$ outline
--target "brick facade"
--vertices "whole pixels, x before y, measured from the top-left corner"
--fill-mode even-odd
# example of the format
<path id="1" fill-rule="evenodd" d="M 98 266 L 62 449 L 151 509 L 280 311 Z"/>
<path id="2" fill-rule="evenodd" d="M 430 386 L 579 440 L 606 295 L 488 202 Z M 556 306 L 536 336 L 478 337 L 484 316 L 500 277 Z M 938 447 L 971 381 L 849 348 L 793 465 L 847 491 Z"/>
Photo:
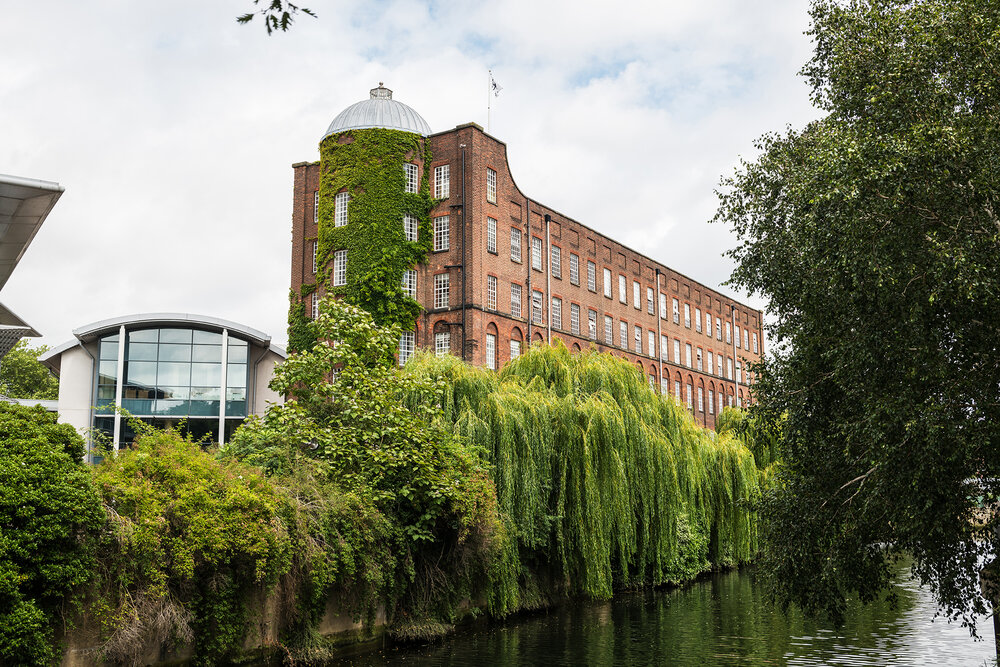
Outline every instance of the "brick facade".
<path id="1" fill-rule="evenodd" d="M 431 213 L 431 219 L 449 216 L 449 250 L 430 252 L 426 265 L 417 267 L 417 298 L 426 308 L 417 321 L 416 345 L 434 349 L 435 333 L 450 332 L 450 351 L 477 365 L 486 365 L 487 334 L 495 336 L 495 363 L 498 368 L 512 357 L 512 339 L 522 345 L 559 338 L 572 350 L 594 348 L 620 356 L 637 365 L 656 387 L 664 386 L 674 396 L 677 386 L 699 423 L 711 427 L 719 410 L 721 393 L 724 405 L 737 405 L 749 400 L 747 366 L 763 355 L 762 313 L 703 285 L 526 196 L 517 188 L 508 166 L 505 144 L 484 133 L 478 125 L 468 124 L 427 137 L 433 155 L 430 169 L 449 164 L 450 192 Z M 318 232 L 314 217 L 314 193 L 319 189 L 319 162 L 294 164 L 291 287 L 296 294 L 303 284 L 316 282 L 312 267 L 312 244 Z M 434 308 L 434 275 L 450 274 L 449 307 Z M 511 316 L 511 285 L 521 285 L 521 317 Z M 487 169 L 496 172 L 496 202 L 487 200 Z M 532 292 L 541 292 L 542 318 L 532 323 Z M 487 249 L 488 219 L 496 220 L 496 252 Z M 550 296 L 561 301 L 561 322 L 550 322 Z M 496 277 L 496 309 L 488 307 L 488 276 Z M 571 255 L 579 258 L 579 285 L 570 280 Z M 571 332 L 572 305 L 580 306 L 579 334 Z M 520 241 L 520 262 L 511 259 L 512 229 Z M 532 268 L 532 240 L 541 247 L 540 268 Z M 596 339 L 590 338 L 589 311 L 596 312 Z M 605 342 L 605 317 L 611 317 L 612 344 Z M 553 276 L 552 247 L 559 248 L 559 268 Z M 595 290 L 588 288 L 588 266 L 594 263 Z M 606 269 L 611 276 L 610 297 L 605 292 Z M 636 328 L 641 341 L 641 353 L 636 348 Z M 621 345 L 622 322 L 625 326 L 625 346 Z M 718 372 L 718 355 L 722 355 L 722 374 Z M 676 298 L 678 308 L 675 322 L 673 303 Z M 433 195 L 434 171 L 429 173 Z M 463 237 L 466 250 L 463 276 Z M 619 292 L 622 276 L 626 293 Z M 686 325 L 685 305 L 691 315 Z M 648 298 L 652 289 L 652 314 Z M 634 300 L 637 282 L 639 302 Z M 743 369 L 738 379 L 737 364 Z"/>

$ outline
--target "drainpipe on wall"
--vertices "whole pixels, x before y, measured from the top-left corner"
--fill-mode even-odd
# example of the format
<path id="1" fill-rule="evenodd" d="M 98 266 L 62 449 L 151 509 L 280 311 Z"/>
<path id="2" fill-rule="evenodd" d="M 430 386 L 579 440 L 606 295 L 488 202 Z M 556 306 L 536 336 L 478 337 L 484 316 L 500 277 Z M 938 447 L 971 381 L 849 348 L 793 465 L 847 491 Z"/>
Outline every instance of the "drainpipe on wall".
<path id="1" fill-rule="evenodd" d="M 544 216 L 546 227 L 546 246 L 545 250 L 549 264 L 548 263 L 546 274 L 546 288 L 548 307 L 546 311 L 547 339 L 547 343 L 551 345 L 551 307 L 552 303 L 551 286 L 551 257 L 550 227 L 551 217 L 548 213 Z"/>
<path id="2" fill-rule="evenodd" d="M 657 267 L 655 270 L 656 288 L 656 296 L 655 313 L 657 325 L 657 346 L 659 350 L 657 365 L 659 369 L 660 377 L 661 395 L 663 384 L 663 341 L 661 329 L 661 325 L 662 315 L 660 307 L 661 300 L 660 285 L 660 280 L 661 272 Z"/>
<path id="3" fill-rule="evenodd" d="M 467 307 L 468 307 L 466 282 L 466 227 L 467 223 L 466 206 L 466 144 L 463 143 L 458 146 L 462 152 L 462 198 L 461 202 L 462 220 L 462 259 L 461 263 L 462 279 L 462 346 L 461 359 L 466 362 L 467 332 Z"/>
<path id="4" fill-rule="evenodd" d="M 525 224 L 526 249 L 528 256 L 528 260 L 525 264 L 527 268 L 527 291 L 529 310 L 527 321 L 527 329 L 526 342 L 529 347 L 531 343 L 532 327 L 532 310 L 533 305 L 532 292 L 532 265 L 531 225 L 530 208 L 530 202 L 526 197 Z"/>

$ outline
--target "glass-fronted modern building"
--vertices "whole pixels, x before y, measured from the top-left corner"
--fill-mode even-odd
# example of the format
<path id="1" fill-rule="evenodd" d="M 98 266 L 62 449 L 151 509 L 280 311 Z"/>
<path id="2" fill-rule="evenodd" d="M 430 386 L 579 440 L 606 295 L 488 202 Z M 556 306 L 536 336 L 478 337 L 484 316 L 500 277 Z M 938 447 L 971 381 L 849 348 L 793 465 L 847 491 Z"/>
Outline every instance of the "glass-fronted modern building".
<path id="1" fill-rule="evenodd" d="M 74 339 L 45 353 L 41 360 L 60 377 L 59 421 L 74 424 L 92 442 L 99 438 L 118 448 L 127 446 L 136 438 L 126 414 L 158 427 L 176 427 L 196 437 L 223 443 L 249 414 L 261 414 L 269 403 L 281 402 L 281 397 L 267 388 L 275 365 L 286 357 L 284 350 L 270 344 L 270 336 L 240 324 L 210 317 L 163 313 L 130 316 L 97 322 L 74 330 Z"/>

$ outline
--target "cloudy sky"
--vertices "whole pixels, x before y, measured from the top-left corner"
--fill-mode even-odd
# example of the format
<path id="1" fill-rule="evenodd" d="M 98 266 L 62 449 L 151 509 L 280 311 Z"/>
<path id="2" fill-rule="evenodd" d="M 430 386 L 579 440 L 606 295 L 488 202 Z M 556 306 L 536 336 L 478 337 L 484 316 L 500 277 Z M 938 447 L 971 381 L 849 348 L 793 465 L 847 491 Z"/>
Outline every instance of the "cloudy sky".
<path id="1" fill-rule="evenodd" d="M 290 267 L 292 162 L 318 159 L 318 141 L 334 116 L 382 81 L 440 132 L 470 120 L 486 126 L 488 68 L 504 89 L 493 102 L 491 133 L 506 142 L 514 178 L 526 194 L 713 287 L 720 287 L 733 268 L 723 253 L 734 241 L 727 228 L 708 222 L 716 209 L 716 184 L 744 158 L 754 156 L 753 140 L 766 131 L 802 126 L 816 116 L 799 70 L 811 53 L 806 2 L 796 0 L 671 2 L 564 2 L 497 0 L 488 3 L 349 0 L 302 0 L 319 18 L 301 17 L 290 32 L 267 37 L 260 21 L 238 27 L 234 17 L 252 8 L 251 0 L 132 2 L 125 0 L 3 2 L 4 21 L 0 22 L 0 173 L 60 182 L 67 189 L 0 295 L 0 300 L 43 333 L 43 343 L 58 344 L 84 323 L 137 312 L 173 311 L 213 315 L 258 328 L 284 344 Z"/>

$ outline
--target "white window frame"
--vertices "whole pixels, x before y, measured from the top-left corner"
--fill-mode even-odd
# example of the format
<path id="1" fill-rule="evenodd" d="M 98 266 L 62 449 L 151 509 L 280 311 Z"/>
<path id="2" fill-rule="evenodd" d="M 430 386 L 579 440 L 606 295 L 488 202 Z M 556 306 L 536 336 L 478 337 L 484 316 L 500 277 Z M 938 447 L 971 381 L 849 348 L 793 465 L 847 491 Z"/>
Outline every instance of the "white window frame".
<path id="1" fill-rule="evenodd" d="M 619 323 L 619 347 L 623 349 L 628 349 L 628 323 L 622 319 Z"/>
<path id="2" fill-rule="evenodd" d="M 612 298 L 612 274 L 611 270 L 607 268 L 603 268 L 603 293 L 606 298 Z"/>
<path id="3" fill-rule="evenodd" d="M 633 307 L 638 310 L 641 310 L 642 305 L 641 302 L 641 284 L 637 281 L 633 280 L 632 284 L 633 296 Z"/>
<path id="4" fill-rule="evenodd" d="M 520 318 L 522 313 L 522 288 L 520 284 L 512 283 L 510 295 L 511 295 L 510 310 L 512 317 Z"/>
<path id="5" fill-rule="evenodd" d="M 437 199 L 445 199 L 450 197 L 450 165 L 446 164 L 435 167 L 434 175 L 435 185 L 435 190 L 434 197 Z"/>
<path id="6" fill-rule="evenodd" d="M 403 220 L 404 238 L 410 242 L 416 242 L 418 239 L 418 228 L 419 224 L 417 218 L 411 214 L 405 214 Z"/>
<path id="7" fill-rule="evenodd" d="M 714 414 L 714 410 L 715 394 L 714 390 L 710 389 L 708 391 L 708 414 Z"/>
<path id="8" fill-rule="evenodd" d="M 496 370 L 497 367 L 496 362 L 496 335 L 491 333 L 486 334 L 485 354 L 487 367 L 492 370 Z"/>
<path id="9" fill-rule="evenodd" d="M 752 334 L 753 350 L 753 354 L 759 354 L 759 343 L 757 331 Z"/>
<path id="10" fill-rule="evenodd" d="M 402 286 L 404 294 L 412 299 L 416 300 L 416 294 L 417 274 L 416 270 L 410 269 L 403 272 Z"/>
<path id="11" fill-rule="evenodd" d="M 333 273 L 333 286 L 342 286 L 346 285 L 347 255 L 347 249 L 343 250 L 339 250 L 334 252 Z"/>
<path id="12" fill-rule="evenodd" d="M 681 365 L 681 350 L 680 343 L 679 339 L 674 339 L 673 347 L 674 349 L 674 363 Z"/>
<path id="13" fill-rule="evenodd" d="M 666 298 L 666 294 L 660 292 L 658 296 L 659 306 L 659 315 L 660 319 L 667 320 Z"/>
<path id="14" fill-rule="evenodd" d="M 318 240 L 314 240 L 312 243 L 312 274 L 315 275 L 318 269 Z"/>
<path id="15" fill-rule="evenodd" d="M 697 398 L 698 412 L 704 412 L 704 394 L 702 386 L 697 386 Z"/>
<path id="16" fill-rule="evenodd" d="M 319 296 L 318 292 L 314 291 L 311 295 L 311 311 L 312 319 L 314 320 L 318 319 L 319 315 Z"/>
<path id="17" fill-rule="evenodd" d="M 725 338 L 726 344 L 732 344 L 732 323 L 727 321 L 726 324 L 726 334 Z"/>
<path id="18" fill-rule="evenodd" d="M 435 352 L 436 356 L 441 357 L 450 353 L 450 332 L 439 332 L 435 334 Z"/>
<path id="19" fill-rule="evenodd" d="M 497 220 L 491 217 L 487 217 L 487 251 L 494 254 L 497 254 Z"/>
<path id="20" fill-rule="evenodd" d="M 687 403 L 687 407 L 689 410 L 693 410 L 693 386 L 691 383 L 687 383 L 686 387 L 687 397 L 686 395 Z"/>
<path id="21" fill-rule="evenodd" d="M 696 308 L 695 311 L 696 315 L 695 316 L 695 328 L 697 333 L 702 333 L 703 329 L 702 324 L 702 313 L 700 308 Z"/>
<path id="22" fill-rule="evenodd" d="M 543 295 L 541 291 L 537 290 L 532 290 L 531 305 L 531 320 L 533 324 L 541 325 L 543 321 Z"/>
<path id="23" fill-rule="evenodd" d="M 737 324 L 735 327 L 735 347 L 738 349 L 742 349 L 742 338 L 741 327 Z"/>
<path id="24" fill-rule="evenodd" d="M 716 327 L 716 334 L 717 340 L 722 341 L 722 333 L 721 322 L 722 322 L 720 317 L 715 317 Z"/>
<path id="25" fill-rule="evenodd" d="M 518 263 L 521 263 L 521 231 L 517 228 L 512 227 L 510 237 L 510 253 L 511 261 Z"/>
<path id="26" fill-rule="evenodd" d="M 689 343 L 685 343 L 685 366 L 688 368 L 692 368 L 693 354 L 692 345 Z"/>
<path id="27" fill-rule="evenodd" d="M 562 299 L 554 296 L 551 300 L 550 309 L 551 310 L 550 317 L 552 327 L 556 329 L 562 329 L 562 314 L 561 310 L 562 306 Z"/>
<path id="28" fill-rule="evenodd" d="M 647 330 L 647 354 L 652 357 L 656 358 L 656 351 L 655 346 L 656 342 L 655 337 L 655 332 L 652 330 Z"/>
<path id="29" fill-rule="evenodd" d="M 450 304 L 450 273 L 441 273 L 434 276 L 434 306 L 436 309 L 441 308 L 448 308 Z"/>
<path id="30" fill-rule="evenodd" d="M 497 311 L 497 290 L 498 280 L 496 276 L 488 275 L 487 278 L 487 302 L 486 306 L 488 310 Z"/>
<path id="31" fill-rule="evenodd" d="M 684 327 L 691 329 L 691 311 L 690 304 L 684 302 Z"/>
<path id="32" fill-rule="evenodd" d="M 625 275 L 619 274 L 618 289 L 620 302 L 627 305 L 628 300 L 627 289 L 627 280 Z"/>
<path id="33" fill-rule="evenodd" d="M 487 168 L 486 183 L 486 196 L 487 202 L 495 204 L 497 203 L 497 176 L 496 171 L 491 168 Z"/>
<path id="34" fill-rule="evenodd" d="M 542 270 L 542 239 L 533 236 L 531 239 L 531 259 L 532 269 L 540 271 Z"/>
<path id="35" fill-rule="evenodd" d="M 314 217 L 313 222 L 318 224 L 319 216 L 319 192 L 317 189 L 314 193 Z"/>
<path id="36" fill-rule="evenodd" d="M 660 338 L 660 359 L 666 361 L 668 360 L 669 340 L 667 336 L 661 333 Z"/>
<path id="37" fill-rule="evenodd" d="M 552 245 L 550 248 L 550 262 L 551 274 L 553 278 L 561 279 L 561 250 L 559 246 Z"/>
<path id="38" fill-rule="evenodd" d="M 510 360 L 512 361 L 516 359 L 520 356 L 522 351 L 521 346 L 522 341 L 511 337 L 510 342 Z"/>
<path id="39" fill-rule="evenodd" d="M 679 302 L 677 298 L 672 298 L 672 319 L 675 324 L 679 324 L 680 320 L 679 306 Z"/>
<path id="40" fill-rule="evenodd" d="M 647 314 L 654 315 L 654 291 L 652 287 L 646 287 L 647 310 Z"/>
<path id="41" fill-rule="evenodd" d="M 348 225 L 348 214 L 350 199 L 350 193 L 345 191 L 336 194 L 335 199 L 335 227 L 342 227 Z"/>
<path id="42" fill-rule="evenodd" d="M 699 346 L 696 350 L 696 369 L 699 371 L 703 371 L 704 357 L 703 349 Z"/>
<path id="43" fill-rule="evenodd" d="M 592 309 L 588 309 L 588 335 L 591 340 L 597 340 L 597 312 Z"/>
<path id="44" fill-rule="evenodd" d="M 613 346 L 614 342 L 613 333 L 613 328 L 614 321 L 612 315 L 604 315 L 604 342 L 606 345 Z"/>
<path id="45" fill-rule="evenodd" d="M 571 334 L 580 335 L 580 308 L 579 304 L 571 303 L 571 318 L 570 316 Z"/>
<path id="46" fill-rule="evenodd" d="M 404 175 L 405 181 L 404 188 L 404 192 L 409 193 L 417 193 L 419 188 L 419 171 L 418 166 L 414 163 L 404 163 Z"/>
<path id="47" fill-rule="evenodd" d="M 716 367 L 717 371 L 716 374 L 721 377 L 723 376 L 723 355 L 720 353 L 716 355 Z"/>
<path id="48" fill-rule="evenodd" d="M 572 253 L 570 255 L 570 283 L 579 286 L 580 282 L 579 277 L 579 256 Z"/>
<path id="49" fill-rule="evenodd" d="M 706 326 L 705 332 L 708 337 L 712 338 L 712 317 L 707 311 L 705 314 L 705 328 Z"/>
<path id="50" fill-rule="evenodd" d="M 446 251 L 450 249 L 450 217 L 446 215 L 440 216 L 434 218 L 434 251 Z"/>
<path id="51" fill-rule="evenodd" d="M 642 329 L 640 325 L 634 325 L 634 333 L 633 337 L 634 345 L 634 350 L 636 354 L 642 354 Z"/>
<path id="52" fill-rule="evenodd" d="M 404 365 L 413 354 L 415 349 L 415 336 L 414 332 L 402 332 L 400 339 L 398 350 L 398 360 L 400 368 Z"/>

